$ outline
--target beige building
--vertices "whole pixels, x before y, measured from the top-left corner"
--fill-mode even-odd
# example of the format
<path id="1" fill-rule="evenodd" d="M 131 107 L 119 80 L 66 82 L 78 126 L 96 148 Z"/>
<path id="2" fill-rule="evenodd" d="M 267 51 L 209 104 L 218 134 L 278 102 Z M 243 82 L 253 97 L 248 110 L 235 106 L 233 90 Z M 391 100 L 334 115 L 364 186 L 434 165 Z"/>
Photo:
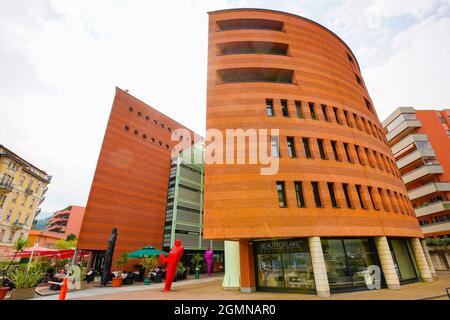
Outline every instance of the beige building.
<path id="1" fill-rule="evenodd" d="M 5 147 L 0 144 L 0 249 L 9 249 L 17 238 L 27 238 L 35 217 L 40 211 L 39 207 L 45 199 L 45 194 L 48 189 L 47 185 L 51 182 L 51 177 L 44 171 L 39 169 L 28 162 Z"/>

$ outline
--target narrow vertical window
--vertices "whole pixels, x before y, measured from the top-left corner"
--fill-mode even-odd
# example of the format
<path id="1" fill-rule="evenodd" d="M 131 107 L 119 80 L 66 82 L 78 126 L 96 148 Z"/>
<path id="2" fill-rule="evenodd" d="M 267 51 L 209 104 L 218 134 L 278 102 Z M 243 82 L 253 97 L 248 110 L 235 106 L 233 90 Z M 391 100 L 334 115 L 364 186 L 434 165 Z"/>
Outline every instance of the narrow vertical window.
<path id="1" fill-rule="evenodd" d="M 322 139 L 318 139 L 317 141 L 321 159 L 325 160 L 327 159 L 326 156 L 324 148 L 324 141 Z"/>
<path id="2" fill-rule="evenodd" d="M 285 183 L 283 182 L 277 182 L 277 189 L 279 205 L 280 208 L 286 208 L 287 206 L 286 196 L 285 191 Z"/>
<path id="3" fill-rule="evenodd" d="M 346 121 L 347 125 L 347 126 L 352 127 L 353 127 L 350 121 L 349 120 L 349 116 L 347 111 L 345 109 L 344 111 L 344 117 Z"/>
<path id="4" fill-rule="evenodd" d="M 267 99 L 266 102 L 266 111 L 268 116 L 271 117 L 275 116 L 273 104 L 273 100 L 271 99 Z"/>
<path id="5" fill-rule="evenodd" d="M 328 121 L 329 123 L 329 118 L 327 112 L 327 106 L 325 105 L 321 105 L 322 110 L 325 121 Z"/>
<path id="6" fill-rule="evenodd" d="M 310 101 L 309 106 L 309 108 L 311 116 L 312 119 L 314 120 L 318 120 L 315 110 L 315 106 L 313 102 L 312 104 Z"/>
<path id="7" fill-rule="evenodd" d="M 309 143 L 309 138 L 302 138 L 303 143 L 305 151 L 305 154 L 307 158 L 312 158 L 312 156 Z"/>
<path id="8" fill-rule="evenodd" d="M 271 137 L 271 143 L 272 157 L 275 158 L 279 158 L 279 145 L 278 140 L 279 142 L 279 137 L 277 136 L 273 137 Z"/>
<path id="9" fill-rule="evenodd" d="M 295 146 L 295 142 L 294 137 L 287 137 L 288 154 L 290 158 L 295 158 L 296 156 Z"/>
<path id="10" fill-rule="evenodd" d="M 373 197 L 373 188 L 369 186 L 368 187 L 368 191 L 372 206 L 375 210 L 376 210 L 380 209 L 377 207 Z"/>
<path id="11" fill-rule="evenodd" d="M 360 185 L 356 185 L 356 187 L 357 193 L 361 208 L 364 209 L 366 209 L 366 207 L 363 200 L 362 191 L 362 186 Z"/>
<path id="12" fill-rule="evenodd" d="M 344 143 L 344 149 L 346 154 L 347 160 L 351 163 L 353 163 L 353 161 L 351 157 L 350 156 L 349 145 L 348 143 Z"/>
<path id="13" fill-rule="evenodd" d="M 360 148 L 359 146 L 355 146 L 355 148 L 358 160 L 361 165 L 365 165 L 364 164 L 360 156 Z"/>
<path id="14" fill-rule="evenodd" d="M 350 198 L 349 189 L 349 185 L 347 184 L 342 184 L 343 189 L 346 202 L 348 208 L 352 208 L 352 203 Z"/>
<path id="15" fill-rule="evenodd" d="M 303 119 L 304 117 L 302 109 L 302 106 L 301 101 L 295 101 L 295 105 L 297 114 L 297 116 L 299 119 Z"/>
<path id="16" fill-rule="evenodd" d="M 388 212 L 390 211 L 389 208 L 388 204 L 387 204 L 385 196 L 383 192 L 382 188 L 378 188 L 378 192 L 380 196 L 384 210 Z"/>
<path id="17" fill-rule="evenodd" d="M 284 117 L 289 117 L 288 102 L 287 100 L 281 100 L 282 113 Z"/>
<path id="18" fill-rule="evenodd" d="M 355 77 L 358 84 L 363 87 L 363 84 L 361 79 L 355 72 Z"/>
<path id="19" fill-rule="evenodd" d="M 358 116 L 354 113 L 353 114 L 354 121 L 356 125 L 358 130 L 363 131 L 363 129 L 362 129 L 358 120 Z"/>
<path id="20" fill-rule="evenodd" d="M 333 111 L 335 118 L 336 122 L 339 124 L 341 124 L 338 113 L 338 109 L 335 107 L 333 107 Z"/>
<path id="21" fill-rule="evenodd" d="M 316 205 L 317 206 L 315 207 L 322 208 L 322 204 L 320 195 L 318 182 L 311 182 L 311 183 L 313 190 L 314 197 Z"/>
<path id="22" fill-rule="evenodd" d="M 306 207 L 304 199 L 302 184 L 302 182 L 294 182 L 296 194 L 297 202 L 299 208 L 303 208 Z"/>
<path id="23" fill-rule="evenodd" d="M 373 163 L 372 158 L 370 154 L 370 150 L 369 149 L 365 147 L 364 149 L 366 157 L 370 166 L 374 168 L 375 167 Z"/>
<path id="24" fill-rule="evenodd" d="M 334 187 L 334 183 L 329 183 L 331 182 L 327 183 L 328 188 L 330 196 L 330 198 L 332 205 L 333 208 L 338 208 L 338 206 L 335 194 Z"/>
<path id="25" fill-rule="evenodd" d="M 340 161 L 339 155 L 337 149 L 337 141 L 331 141 L 331 144 L 333 152 L 334 157 L 336 161 Z"/>

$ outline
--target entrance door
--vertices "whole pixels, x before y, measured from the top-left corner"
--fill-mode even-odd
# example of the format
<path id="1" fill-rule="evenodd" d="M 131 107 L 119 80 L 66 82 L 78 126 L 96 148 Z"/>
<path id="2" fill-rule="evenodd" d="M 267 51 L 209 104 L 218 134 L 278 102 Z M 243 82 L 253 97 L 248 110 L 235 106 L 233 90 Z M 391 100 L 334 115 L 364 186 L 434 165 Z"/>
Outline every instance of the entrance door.
<path id="1" fill-rule="evenodd" d="M 412 261 L 412 256 L 405 239 L 389 239 L 389 244 L 395 267 L 400 281 L 405 282 L 413 281 L 418 279 L 417 274 Z"/>

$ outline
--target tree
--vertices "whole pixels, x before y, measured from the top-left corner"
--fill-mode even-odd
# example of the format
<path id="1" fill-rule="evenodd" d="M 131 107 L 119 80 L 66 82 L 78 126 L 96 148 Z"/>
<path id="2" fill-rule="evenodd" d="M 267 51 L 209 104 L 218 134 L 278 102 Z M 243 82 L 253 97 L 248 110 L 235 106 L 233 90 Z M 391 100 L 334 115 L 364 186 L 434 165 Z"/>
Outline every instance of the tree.
<path id="1" fill-rule="evenodd" d="M 20 238 L 16 240 L 13 245 L 13 248 L 15 251 L 13 258 L 11 259 L 9 263 L 4 270 L 2 270 L 3 275 L 1 280 L 0 283 L 0 288 L 2 288 L 4 283 L 4 281 L 14 260 L 15 260 L 19 252 L 23 252 L 27 245 L 28 245 L 28 241 L 29 240 Z"/>
<path id="2" fill-rule="evenodd" d="M 72 240 L 69 241 L 61 239 L 57 241 L 55 245 L 57 249 L 63 250 L 74 249 L 77 247 L 77 239 L 75 238 L 76 239 Z"/>
<path id="3" fill-rule="evenodd" d="M 70 241 L 77 240 L 77 237 L 72 233 L 70 234 L 66 237 L 66 241 Z"/>

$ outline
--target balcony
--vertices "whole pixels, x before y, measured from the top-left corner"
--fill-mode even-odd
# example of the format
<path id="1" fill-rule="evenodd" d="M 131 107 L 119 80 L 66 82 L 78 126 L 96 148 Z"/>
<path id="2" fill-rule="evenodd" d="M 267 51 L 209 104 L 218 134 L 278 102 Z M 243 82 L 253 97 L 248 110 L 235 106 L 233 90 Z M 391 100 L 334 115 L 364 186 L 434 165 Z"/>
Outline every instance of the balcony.
<path id="1" fill-rule="evenodd" d="M 392 146 L 391 149 L 393 154 L 395 155 L 403 150 L 409 146 L 417 143 L 418 142 L 427 142 L 429 137 L 425 134 L 411 134 Z"/>
<path id="2" fill-rule="evenodd" d="M 439 165 L 423 165 L 423 166 L 402 176 L 403 182 L 406 184 L 420 179 L 429 175 L 437 174 L 441 174 L 444 172 L 442 167 Z"/>
<path id="3" fill-rule="evenodd" d="M 399 141 L 415 130 L 416 128 L 420 128 L 422 125 L 420 121 L 418 120 L 404 120 L 403 122 L 394 129 L 391 132 L 387 133 L 386 137 L 389 143 L 395 143 Z"/>
<path id="4" fill-rule="evenodd" d="M 448 210 L 450 210 L 450 201 L 438 201 L 440 202 L 431 203 L 425 206 L 418 208 L 415 209 L 415 213 L 417 217 L 422 217 L 428 215 L 437 213 L 442 212 Z"/>
<path id="5" fill-rule="evenodd" d="M 33 194 L 33 190 L 32 189 L 27 187 L 24 192 L 25 192 L 26 195 L 29 196 Z"/>
<path id="6" fill-rule="evenodd" d="M 46 187 L 43 189 L 42 196 L 48 191 L 48 187 Z"/>
<path id="7" fill-rule="evenodd" d="M 420 158 L 435 157 L 435 153 L 433 149 L 418 149 L 413 152 L 402 158 L 397 161 L 396 160 L 397 166 L 400 170 L 401 169 L 410 164 L 420 159 Z"/>
<path id="8" fill-rule="evenodd" d="M 8 183 L 0 182 L 0 194 L 5 195 L 6 195 L 11 192 L 12 192 L 13 188 L 14 188 L 12 184 L 10 183 Z"/>
<path id="9" fill-rule="evenodd" d="M 433 182 L 426 185 L 412 190 L 408 192 L 409 198 L 412 200 L 414 200 L 427 195 L 437 192 L 446 192 L 450 191 L 450 183 L 446 182 Z"/>
<path id="10" fill-rule="evenodd" d="M 450 231 L 450 221 L 446 221 L 444 222 L 422 226 L 422 231 L 425 235 L 429 234 L 438 233 L 449 231 Z"/>

